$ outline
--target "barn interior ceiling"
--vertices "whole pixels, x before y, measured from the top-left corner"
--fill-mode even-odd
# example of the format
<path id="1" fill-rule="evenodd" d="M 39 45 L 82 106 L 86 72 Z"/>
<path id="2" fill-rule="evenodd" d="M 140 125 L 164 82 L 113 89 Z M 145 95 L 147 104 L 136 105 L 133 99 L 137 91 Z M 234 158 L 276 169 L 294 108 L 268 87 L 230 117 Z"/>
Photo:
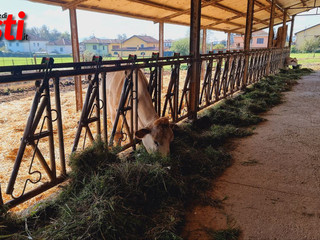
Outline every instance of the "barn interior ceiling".
<path id="1" fill-rule="evenodd" d="M 158 22 L 170 23 L 184 25 L 190 25 L 190 0 L 30 0 L 30 1 L 60 6 L 64 9 L 73 8 L 104 13 L 113 14 Z M 247 6 L 247 0 L 202 0 L 201 21 L 201 27 L 213 30 L 243 34 L 245 33 L 246 16 Z M 283 19 L 284 9 L 287 9 L 286 21 L 290 21 L 290 16 L 303 12 L 316 7 L 320 7 L 320 0 L 292 0 L 276 0 L 276 4 L 274 24 L 282 23 Z M 271 0 L 254 0 L 254 7 L 253 31 L 261 30 L 269 26 L 269 22 L 271 7 Z"/>

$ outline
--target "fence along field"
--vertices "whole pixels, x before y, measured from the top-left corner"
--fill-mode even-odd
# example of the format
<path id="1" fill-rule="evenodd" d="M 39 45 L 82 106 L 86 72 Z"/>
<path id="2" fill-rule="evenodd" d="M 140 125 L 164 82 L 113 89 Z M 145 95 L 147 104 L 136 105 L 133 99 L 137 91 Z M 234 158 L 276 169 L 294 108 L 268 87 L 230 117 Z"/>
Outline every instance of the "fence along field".
<path id="1" fill-rule="evenodd" d="M 200 90 L 204 95 L 201 102 L 199 102 L 199 107 L 204 107 L 228 96 L 239 89 L 243 82 L 241 73 L 244 65 L 244 54 L 240 52 L 238 53 L 214 54 L 203 55 L 202 59 L 209 67 L 212 60 L 212 68 L 201 80 L 201 85 Z M 0 163 L 2 167 L 0 174 L 1 187 L 2 193 L 4 193 L 20 143 L 20 139 L 23 133 L 33 96 L 29 96 L 8 102 L 4 102 L 0 104 L 1 111 L 0 126 L 4 138 L 1 142 L 0 147 Z M 188 94 L 185 80 L 188 75 L 186 70 L 179 70 L 178 76 L 175 80 L 173 90 L 167 95 L 167 89 L 174 73 L 165 70 L 161 101 L 163 107 L 166 96 L 171 99 L 176 97 L 178 104 L 172 102 L 167 104 L 167 108 L 164 112 L 171 117 L 176 114 L 178 107 L 182 105 L 182 110 L 178 117 L 180 118 L 187 115 L 185 100 Z M 64 91 L 62 88 L 61 99 L 61 103 L 64 139 L 65 143 L 66 159 L 68 159 L 80 116 L 80 112 L 75 112 L 74 95 L 74 91 Z M 36 158 L 31 169 L 29 169 L 31 160 L 34 153 L 30 146 L 27 146 L 25 153 L 17 179 L 13 196 L 18 197 L 25 185 L 25 180 L 29 177 L 32 182 L 38 180 L 41 172 L 42 176 L 41 182 L 36 184 L 41 185 L 49 179 Z M 260 50 L 262 51 L 253 51 L 250 53 L 248 73 L 248 84 L 258 81 L 264 74 L 265 68 L 269 55 L 268 51 Z M 276 72 L 281 64 L 281 59 L 287 55 L 288 51 L 274 50 L 271 56 L 271 72 Z M 185 62 L 182 57 L 180 61 L 173 62 L 173 58 L 164 58 L 162 63 L 157 62 L 153 66 L 158 66 L 162 65 L 166 69 L 175 63 L 179 64 Z M 44 139 L 40 140 L 39 147 L 43 154 L 45 159 L 48 159 L 48 151 Z M 55 152 L 58 175 L 60 170 L 57 138 L 55 135 Z M 54 190 L 43 193 L 30 201 L 33 203 L 44 197 Z M 108 137 L 110 137 L 110 132 L 112 128 L 109 118 L 107 119 L 108 127 Z M 2 194 L 5 202 L 9 201 L 12 196 Z M 53 98 L 53 92 L 51 95 L 52 110 L 56 108 Z M 53 133 L 56 134 L 57 130 L 56 122 L 53 122 Z M 25 192 L 35 187 L 29 182 Z M 21 210 L 29 202 L 19 206 L 14 210 Z M 93 135 L 96 128 L 92 127 Z M 78 148 L 81 149 L 81 141 Z M 29 171 L 34 174 L 28 174 Z M 125 67 L 130 67 L 130 64 Z"/>

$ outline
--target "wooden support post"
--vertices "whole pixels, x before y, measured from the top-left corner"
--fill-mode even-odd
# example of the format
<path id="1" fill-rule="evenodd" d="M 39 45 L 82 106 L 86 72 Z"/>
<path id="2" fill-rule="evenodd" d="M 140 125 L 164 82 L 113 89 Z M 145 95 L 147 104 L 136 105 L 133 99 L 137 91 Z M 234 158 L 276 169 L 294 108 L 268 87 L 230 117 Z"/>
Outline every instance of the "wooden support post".
<path id="1" fill-rule="evenodd" d="M 286 21 L 287 13 L 287 9 L 284 9 L 283 20 L 282 29 L 283 27 L 282 34 L 282 42 L 281 47 L 284 48 L 286 43 L 287 31 Z"/>
<path id="2" fill-rule="evenodd" d="M 206 54 L 207 52 L 207 29 L 205 28 L 201 31 L 203 31 L 202 46 L 202 54 Z M 204 78 L 206 63 L 204 60 L 201 65 L 201 79 L 205 79 Z"/>
<path id="3" fill-rule="evenodd" d="M 227 50 L 230 51 L 231 43 L 231 34 L 232 33 L 228 32 L 227 37 Z"/>
<path id="4" fill-rule="evenodd" d="M 202 46 L 202 54 L 206 54 L 207 52 L 207 30 L 205 27 L 203 30 Z"/>
<path id="5" fill-rule="evenodd" d="M 159 22 L 159 57 L 163 57 L 164 55 L 164 22 Z"/>
<path id="6" fill-rule="evenodd" d="M 293 36 L 293 32 L 294 24 L 295 15 L 293 15 L 291 21 L 290 37 L 289 40 L 289 48 L 291 51 L 292 40 Z"/>
<path id="7" fill-rule="evenodd" d="M 159 57 L 164 57 L 164 22 L 159 22 Z M 163 87 L 163 69 L 161 66 L 161 72 L 160 76 L 161 80 L 161 87 L 160 91 L 162 91 Z"/>
<path id="8" fill-rule="evenodd" d="M 281 55 L 280 68 L 283 68 L 284 66 L 284 60 L 285 56 L 284 51 L 283 47 L 284 48 L 286 43 L 287 29 L 286 23 L 287 13 L 287 9 L 284 9 L 283 16 L 282 32 L 281 43 L 282 52 Z"/>
<path id="9" fill-rule="evenodd" d="M 74 8 L 69 8 L 70 21 L 71 35 L 72 48 L 73 58 L 73 62 L 80 62 L 80 54 L 78 36 L 77 22 L 76 9 Z M 82 99 L 82 85 L 81 78 L 80 76 L 76 76 L 74 77 L 75 85 L 76 105 L 76 110 L 79 111 L 82 109 L 83 100 Z"/>
<path id="10" fill-rule="evenodd" d="M 269 75 L 270 71 L 271 57 L 271 50 L 273 46 L 273 41 L 274 33 L 273 28 L 274 24 L 275 8 L 275 0 L 271 0 L 271 8 L 270 15 L 269 26 L 268 43 L 267 47 L 269 50 L 269 55 L 267 64 L 266 69 L 266 75 Z"/>
<path id="11" fill-rule="evenodd" d="M 249 63 L 249 58 L 250 42 L 252 33 L 252 29 L 254 10 L 254 0 L 248 0 L 247 2 L 247 6 L 246 25 L 245 33 L 244 46 L 245 56 L 244 71 L 242 84 L 241 88 L 245 88 L 247 84 L 248 71 Z"/>
<path id="12" fill-rule="evenodd" d="M 188 110 L 189 118 L 195 120 L 197 119 L 197 114 L 199 98 L 200 80 L 200 60 L 201 62 L 200 55 L 200 32 L 201 10 L 201 0 L 190 0 L 191 5 L 190 22 L 190 54 L 192 57 L 191 75 L 189 100 L 190 106 Z"/>

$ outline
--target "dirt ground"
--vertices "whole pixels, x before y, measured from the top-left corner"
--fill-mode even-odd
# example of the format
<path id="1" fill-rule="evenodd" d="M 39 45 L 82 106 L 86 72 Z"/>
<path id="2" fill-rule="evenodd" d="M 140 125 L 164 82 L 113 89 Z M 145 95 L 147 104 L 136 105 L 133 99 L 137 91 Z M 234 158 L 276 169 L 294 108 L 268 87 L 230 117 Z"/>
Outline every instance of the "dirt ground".
<path id="1" fill-rule="evenodd" d="M 223 200 L 223 210 L 210 207 L 196 207 L 188 213 L 187 222 L 185 230 L 185 239 L 208 239 L 203 229 L 207 227 L 215 229 L 224 229 L 230 227 L 238 227 L 243 231 L 240 239 L 251 240 L 316 240 L 320 239 L 320 122 L 320 73 L 319 71 L 301 79 L 292 91 L 285 94 L 284 103 L 274 108 L 263 116 L 267 121 L 257 126 L 254 135 L 244 139 L 234 140 L 232 144 L 234 148 L 231 152 L 235 162 L 215 183 L 210 193 L 212 198 Z"/>

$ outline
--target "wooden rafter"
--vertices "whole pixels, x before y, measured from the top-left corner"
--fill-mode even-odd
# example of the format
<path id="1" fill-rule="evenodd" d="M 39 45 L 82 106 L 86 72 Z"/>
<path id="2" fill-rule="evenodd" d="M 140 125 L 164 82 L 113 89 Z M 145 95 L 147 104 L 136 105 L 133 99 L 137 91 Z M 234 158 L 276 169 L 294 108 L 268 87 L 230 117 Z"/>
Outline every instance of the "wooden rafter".
<path id="1" fill-rule="evenodd" d="M 211 5 L 218 8 L 226 11 L 229 12 L 236 14 L 237 16 L 244 17 L 246 16 L 246 13 L 241 12 L 232 8 L 225 6 L 219 3 L 212 3 Z M 268 22 L 254 17 L 253 20 L 262 24 L 268 25 Z"/>
<path id="2" fill-rule="evenodd" d="M 271 6 L 272 6 L 271 2 L 269 6 L 268 6 L 256 0 L 255 1 L 255 5 L 259 6 L 260 8 L 266 11 L 269 13 L 271 13 Z M 280 19 L 281 21 L 283 17 L 281 17 L 283 16 L 276 13 L 273 13 L 276 15 L 274 15 L 275 17 Z M 255 13 L 258 12 L 258 11 L 255 11 Z M 259 9 L 260 12 L 261 10 Z"/>
<path id="3" fill-rule="evenodd" d="M 130 0 L 130 2 L 132 2 L 139 3 L 143 5 L 147 5 L 152 7 L 156 7 L 157 8 L 171 11 L 176 12 L 183 10 L 178 8 L 177 8 L 162 4 L 161 4 L 147 0 Z"/>
<path id="4" fill-rule="evenodd" d="M 161 20 L 165 21 L 176 17 L 181 15 L 190 13 L 191 9 L 189 8 L 187 9 L 182 9 L 173 14 L 171 14 L 161 19 Z M 215 2 L 219 2 L 223 0 L 209 0 L 211 1 L 207 1 L 203 3 L 202 2 L 201 8 L 203 8 L 210 5 L 211 4 Z"/>
<path id="5" fill-rule="evenodd" d="M 304 1 L 306 0 L 300 0 L 302 4 L 304 7 L 307 6 L 306 2 Z"/>
<path id="6" fill-rule="evenodd" d="M 62 4 L 62 9 L 65 10 L 69 8 L 74 8 L 78 5 L 88 0 L 74 0 L 70 2 L 63 5 Z"/>

